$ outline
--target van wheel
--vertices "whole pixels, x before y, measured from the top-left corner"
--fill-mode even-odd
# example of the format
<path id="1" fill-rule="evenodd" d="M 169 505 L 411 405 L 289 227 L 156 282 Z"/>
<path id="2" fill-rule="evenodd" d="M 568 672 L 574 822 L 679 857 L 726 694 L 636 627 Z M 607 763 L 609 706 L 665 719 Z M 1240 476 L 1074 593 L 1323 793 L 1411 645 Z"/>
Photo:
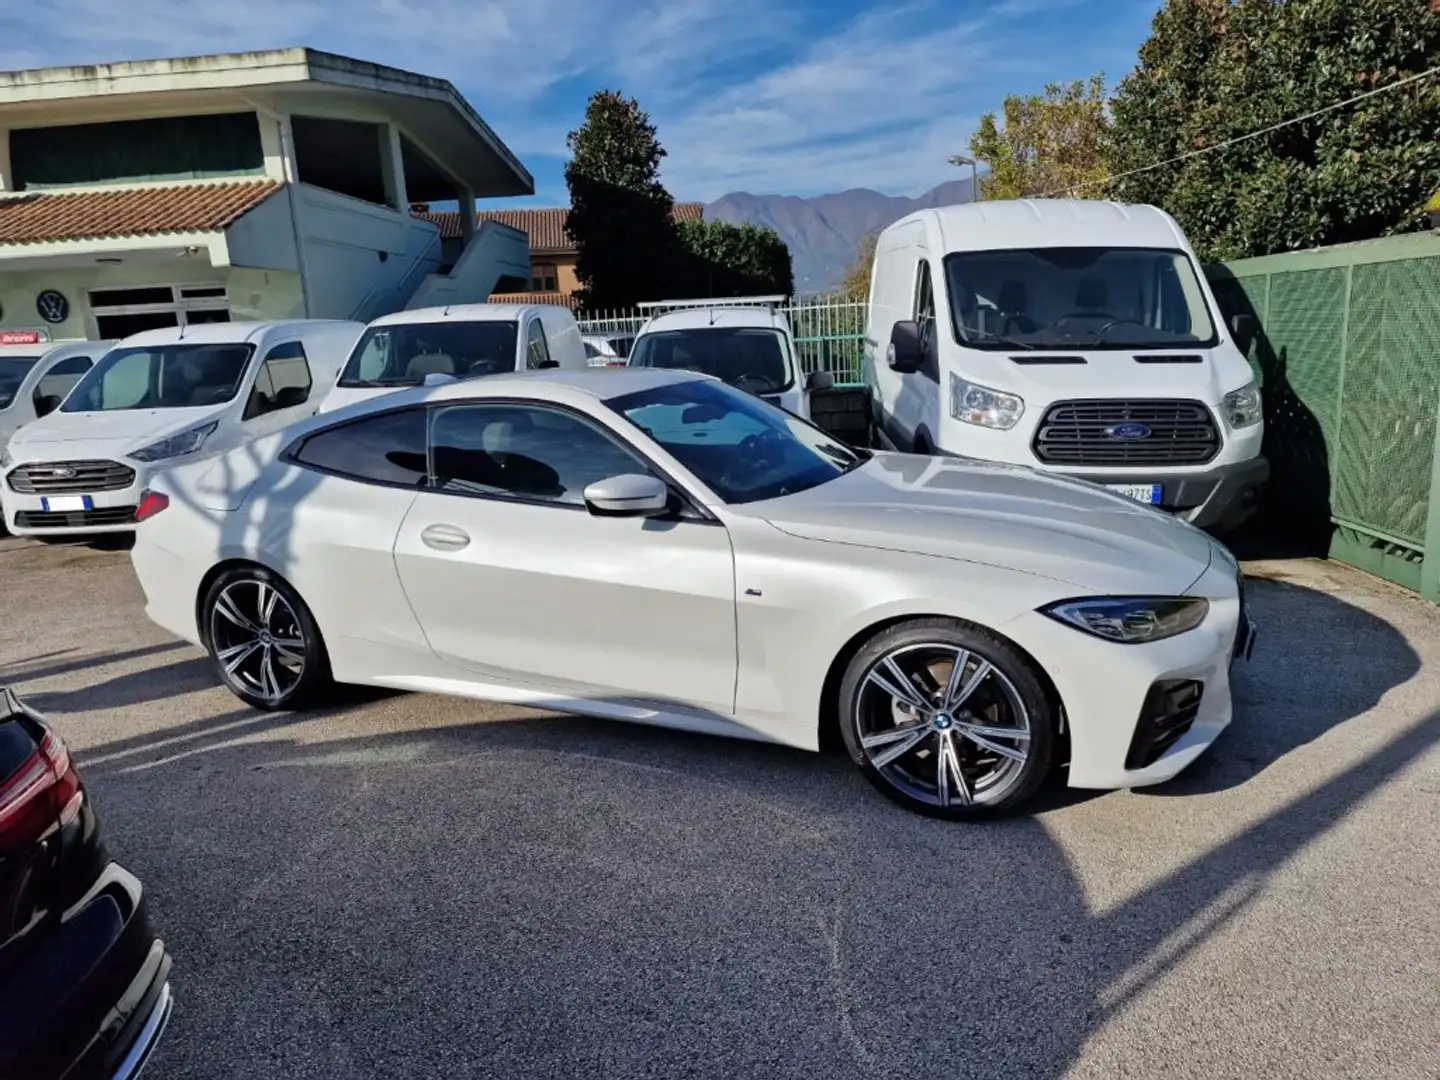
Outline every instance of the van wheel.
<path id="1" fill-rule="evenodd" d="M 242 566 L 221 574 L 211 586 L 202 605 L 204 638 L 221 679 L 229 690 L 252 707 L 269 711 L 300 708 L 314 701 L 332 682 L 328 657 L 318 625 L 299 595 L 281 577 L 260 566 Z"/>

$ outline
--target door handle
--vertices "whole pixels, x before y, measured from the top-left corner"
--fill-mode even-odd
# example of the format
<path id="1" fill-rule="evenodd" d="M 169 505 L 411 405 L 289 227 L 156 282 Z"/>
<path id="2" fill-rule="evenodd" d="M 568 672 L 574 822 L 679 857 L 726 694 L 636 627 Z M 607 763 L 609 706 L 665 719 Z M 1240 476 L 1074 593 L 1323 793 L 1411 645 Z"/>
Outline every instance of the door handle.
<path id="1" fill-rule="evenodd" d="M 432 549 L 447 551 L 459 551 L 470 544 L 470 536 L 463 530 L 450 524 L 434 524 L 425 528 L 421 534 L 421 541 Z"/>

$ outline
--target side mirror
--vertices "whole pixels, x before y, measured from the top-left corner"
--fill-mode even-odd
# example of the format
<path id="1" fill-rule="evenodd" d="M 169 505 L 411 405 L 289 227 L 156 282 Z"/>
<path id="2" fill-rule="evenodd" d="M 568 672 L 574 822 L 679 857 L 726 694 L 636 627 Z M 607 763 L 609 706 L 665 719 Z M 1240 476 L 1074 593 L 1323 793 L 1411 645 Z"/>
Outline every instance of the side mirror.
<path id="1" fill-rule="evenodd" d="M 55 411 L 62 403 L 62 398 L 57 395 L 44 395 L 35 399 L 35 408 L 37 418 L 45 416 Z"/>
<path id="2" fill-rule="evenodd" d="M 295 386 L 287 386 L 279 389 L 275 394 L 273 409 L 277 410 L 291 408 L 304 404 L 310 394 L 307 388 Z"/>
<path id="3" fill-rule="evenodd" d="M 827 371 L 815 371 L 808 376 L 806 382 L 806 389 L 812 391 L 826 391 L 832 389 L 835 383 L 833 374 Z"/>
<path id="4" fill-rule="evenodd" d="M 914 373 L 920 369 L 923 359 L 919 326 L 916 321 L 899 321 L 894 324 L 887 353 L 887 363 L 890 368 L 900 374 Z"/>
<path id="5" fill-rule="evenodd" d="M 623 474 L 592 483 L 585 488 L 583 495 L 588 509 L 596 516 L 653 516 L 666 511 L 669 507 L 670 493 L 666 483 L 654 476 L 638 474 Z"/>
<path id="6" fill-rule="evenodd" d="M 1237 314 L 1232 316 L 1230 324 L 1232 335 L 1242 352 L 1248 352 L 1258 329 L 1258 323 L 1252 314 Z"/>
<path id="7" fill-rule="evenodd" d="M 548 359 L 539 362 L 537 365 L 537 369 L 553 369 L 559 367 L 558 361 L 552 359 Z"/>

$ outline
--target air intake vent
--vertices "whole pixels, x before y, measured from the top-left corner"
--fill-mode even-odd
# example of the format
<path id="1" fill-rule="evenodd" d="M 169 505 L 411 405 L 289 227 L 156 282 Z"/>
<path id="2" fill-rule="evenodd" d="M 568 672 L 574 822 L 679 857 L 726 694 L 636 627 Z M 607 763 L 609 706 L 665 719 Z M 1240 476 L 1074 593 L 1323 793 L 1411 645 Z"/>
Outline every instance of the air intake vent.
<path id="1" fill-rule="evenodd" d="M 1221 438 L 1209 408 L 1197 401 L 1175 400 L 1071 400 L 1055 404 L 1044 413 L 1031 446 L 1038 460 L 1049 465 L 1097 466 L 1198 465 L 1210 461 L 1220 451 Z"/>
<path id="2" fill-rule="evenodd" d="M 62 461 L 28 464 L 17 467 L 9 473 L 8 484 L 14 492 L 26 494 L 60 494 L 81 492 L 86 493 L 125 489 L 134 482 L 136 472 L 128 466 L 108 460 L 84 460 L 80 461 Z"/>
<path id="3" fill-rule="evenodd" d="M 1087 363 L 1084 357 L 1069 355 L 1050 355 L 1046 356 L 1024 355 L 1010 356 L 1011 361 L 1019 365 L 1082 365 Z"/>
<path id="4" fill-rule="evenodd" d="M 1149 355 L 1134 355 L 1135 362 L 1143 364 L 1198 364 L 1203 362 L 1203 356 L 1196 354 L 1151 354 Z"/>

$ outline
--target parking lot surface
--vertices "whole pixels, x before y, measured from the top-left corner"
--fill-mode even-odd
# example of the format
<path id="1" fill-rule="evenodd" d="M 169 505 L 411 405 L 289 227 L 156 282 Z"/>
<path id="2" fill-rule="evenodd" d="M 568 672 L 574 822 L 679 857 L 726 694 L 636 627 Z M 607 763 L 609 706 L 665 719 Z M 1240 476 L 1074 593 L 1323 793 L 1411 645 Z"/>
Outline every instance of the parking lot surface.
<path id="1" fill-rule="evenodd" d="M 1440 613 L 1391 587 L 1334 565 L 1300 561 L 1250 565 L 1260 646 L 1237 678 L 1237 722 L 1180 780 L 1150 791 L 1086 795 L 1056 791 L 1037 814 L 978 827 L 914 817 L 880 798 L 845 759 L 434 696 L 350 693 L 320 715 L 266 715 L 247 709 L 220 687 L 204 657 L 147 623 L 126 553 L 0 540 L 0 676 L 48 714 L 76 751 L 116 856 L 145 882 L 155 922 L 174 953 L 175 1012 L 154 1077 L 766 1077 L 884 1078 L 1349 1077 L 1434 1080 L 1440 1064 Z"/>

